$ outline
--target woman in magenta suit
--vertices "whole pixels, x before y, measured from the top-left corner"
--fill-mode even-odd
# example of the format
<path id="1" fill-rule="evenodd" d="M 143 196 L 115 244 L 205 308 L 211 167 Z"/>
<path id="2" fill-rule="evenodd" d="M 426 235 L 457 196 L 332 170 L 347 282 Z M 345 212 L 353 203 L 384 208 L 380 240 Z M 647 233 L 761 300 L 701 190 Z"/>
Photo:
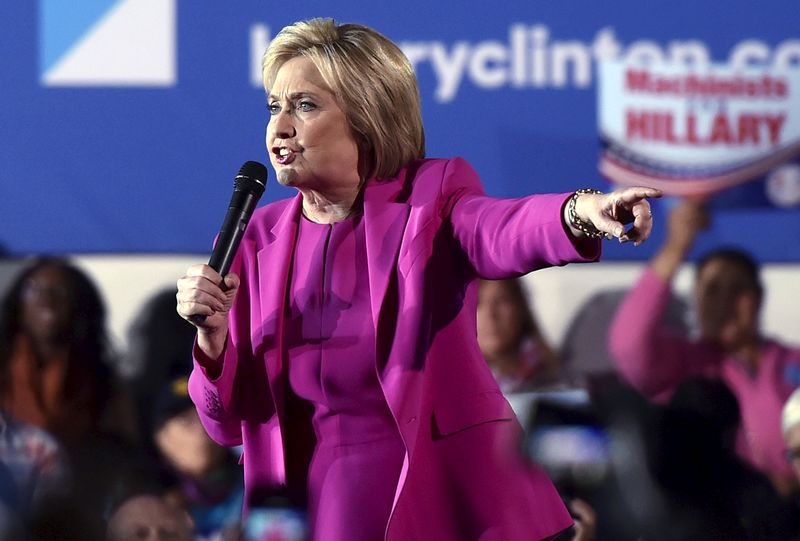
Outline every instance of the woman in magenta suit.
<path id="1" fill-rule="evenodd" d="M 265 143 L 279 183 L 297 188 L 298 196 L 256 209 L 229 274 L 223 278 L 206 265 L 192 266 L 178 282 L 178 311 L 186 320 L 197 314 L 208 316 L 198 327 L 190 392 L 209 435 L 223 445 L 242 445 L 247 507 L 256 504 L 260 496 L 282 490 L 306 495 L 313 540 L 333 541 L 410 540 L 524 540 L 552 538 L 573 522 L 552 485 L 540 469 L 528 466 L 513 452 L 521 429 L 479 351 L 476 336 L 477 280 L 507 278 L 548 266 L 599 258 L 599 237 L 607 233 L 638 244 L 648 237 L 653 223 L 646 198 L 660 195 L 655 189 L 631 188 L 610 193 L 540 195 L 508 201 L 485 196 L 475 171 L 462 159 L 424 159 L 424 138 L 416 79 L 408 60 L 392 42 L 368 27 L 317 19 L 284 28 L 271 43 L 263 61 L 270 116 Z"/>

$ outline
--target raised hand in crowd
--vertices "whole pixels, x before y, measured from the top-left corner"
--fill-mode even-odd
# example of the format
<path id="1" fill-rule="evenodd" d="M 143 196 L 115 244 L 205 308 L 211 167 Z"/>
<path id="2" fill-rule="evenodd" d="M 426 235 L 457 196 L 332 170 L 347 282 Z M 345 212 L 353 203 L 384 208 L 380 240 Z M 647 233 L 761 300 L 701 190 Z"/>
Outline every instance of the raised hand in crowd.
<path id="1" fill-rule="evenodd" d="M 665 280 L 670 281 L 683 262 L 693 246 L 698 235 L 710 226 L 711 218 L 704 201 L 694 200 L 683 200 L 676 205 L 670 213 L 668 224 L 668 232 L 666 241 L 651 263 L 651 268 Z"/>

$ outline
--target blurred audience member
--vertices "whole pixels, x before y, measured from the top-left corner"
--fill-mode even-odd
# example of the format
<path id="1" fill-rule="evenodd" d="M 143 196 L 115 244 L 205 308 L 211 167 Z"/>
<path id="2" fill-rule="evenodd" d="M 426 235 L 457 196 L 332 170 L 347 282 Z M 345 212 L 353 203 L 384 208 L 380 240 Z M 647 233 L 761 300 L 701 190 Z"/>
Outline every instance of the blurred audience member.
<path id="1" fill-rule="evenodd" d="M 795 522 L 791 508 L 780 496 L 766 475 L 753 468 L 738 456 L 735 449 L 740 418 L 738 400 L 719 378 L 692 377 L 682 381 L 666 405 L 655 405 L 624 385 L 602 397 L 601 406 L 614 441 L 611 448 L 622 507 L 628 509 L 627 519 L 638 532 L 631 538 L 641 541 L 784 541 L 794 538 Z M 626 521 L 625 516 L 614 515 L 618 522 Z"/>
<path id="2" fill-rule="evenodd" d="M 679 539 L 784 541 L 791 538 L 793 527 L 792 513 L 765 475 L 754 469 L 736 455 L 736 436 L 740 420 L 739 405 L 735 396 L 722 380 L 698 377 L 687 379 L 679 385 L 656 425 L 651 458 L 651 468 L 668 499 L 670 521 L 676 527 L 670 539 L 675 539 L 674 532 L 681 532 Z"/>
<path id="3" fill-rule="evenodd" d="M 477 313 L 477 330 L 479 346 L 503 392 L 512 393 L 550 384 L 556 382 L 559 369 L 559 360 L 542 335 L 527 301 L 520 279 L 496 280 L 481 280 Z"/>
<path id="4" fill-rule="evenodd" d="M 100 292 L 88 276 L 65 259 L 46 257 L 37 259 L 24 267 L 9 289 L 0 309 L 0 406 L 6 417 L 41 428 L 55 436 L 68 456 L 74 499 L 69 501 L 86 511 L 88 520 L 102 528 L 101 515 L 106 497 L 113 486 L 141 475 L 150 468 L 130 440 L 133 432 L 132 410 L 113 370 L 111 350 L 106 330 L 106 311 Z M 31 458 L 35 458 L 34 448 L 27 448 Z"/>
<path id="5" fill-rule="evenodd" d="M 67 458 L 57 441 L 47 432 L 34 426 L 16 421 L 0 414 L 0 463 L 7 468 L 10 483 L 2 482 L 3 502 L 24 517 L 36 511 L 37 504 L 41 503 L 45 498 L 65 494 L 69 486 L 69 468 Z M 14 495 L 12 500 L 7 499 L 6 495 Z"/>
<path id="6" fill-rule="evenodd" d="M 191 513 L 198 535 L 205 539 L 217 539 L 224 533 L 236 527 L 241 519 L 243 496 L 243 480 L 242 471 L 230 450 L 220 446 L 209 438 L 202 425 L 196 410 L 188 395 L 188 377 L 184 376 L 169 382 L 162 391 L 156 403 L 154 440 L 163 460 L 178 478 L 180 487 L 179 499 Z"/>
<path id="7" fill-rule="evenodd" d="M 759 311 L 763 295 L 758 266 L 746 253 L 738 250 L 718 250 L 703 257 L 696 266 L 695 291 L 699 336 L 693 340 L 670 333 L 661 322 L 669 299 L 671 282 L 687 255 L 697 236 L 709 224 L 709 215 L 701 203 L 686 201 L 676 206 L 671 213 L 667 240 L 617 311 L 610 330 L 609 349 L 622 375 L 641 392 L 656 399 L 666 399 L 681 381 L 691 376 L 700 375 L 722 379 L 734 392 L 741 408 L 742 420 L 737 447 L 739 453 L 756 467 L 768 474 L 777 488 L 787 494 L 796 483 L 785 459 L 785 447 L 780 428 L 781 408 L 787 397 L 800 383 L 800 349 L 788 347 L 762 336 L 759 326 Z"/>
<path id="8" fill-rule="evenodd" d="M 174 378 L 190 372 L 192 368 L 192 351 L 195 335 L 195 328 L 176 313 L 175 306 L 176 288 L 169 288 L 158 292 L 146 301 L 130 327 L 128 335 L 128 352 L 124 365 L 125 377 L 131 381 L 137 413 L 140 434 L 151 434 L 153 430 L 153 405 L 162 389 Z"/>
<path id="9" fill-rule="evenodd" d="M 193 541 L 194 537 L 194 529 L 191 517 L 185 510 L 156 495 L 148 494 L 140 494 L 131 497 L 122 502 L 114 511 L 109 519 L 106 537 L 106 541 Z"/>
<path id="10" fill-rule="evenodd" d="M 559 382 L 559 359 L 542 335 L 532 311 L 529 306 L 521 278 L 503 280 L 481 280 L 477 312 L 477 330 L 479 346 L 503 393 L 508 394 L 550 386 Z M 591 541 L 595 538 L 596 514 L 589 504 L 577 498 L 568 503 L 568 507 L 576 522 L 572 533 L 565 533 L 563 537 L 576 541 Z"/>
<path id="11" fill-rule="evenodd" d="M 105 327 L 106 312 L 99 292 L 88 276 L 65 260 L 54 258 L 41 258 L 24 268 L 7 293 L 0 317 L 0 397 L 4 411 L 13 418 L 45 429 L 67 442 L 79 440 L 82 435 L 98 427 L 111 398 L 112 378 L 109 355 L 110 350 Z"/>

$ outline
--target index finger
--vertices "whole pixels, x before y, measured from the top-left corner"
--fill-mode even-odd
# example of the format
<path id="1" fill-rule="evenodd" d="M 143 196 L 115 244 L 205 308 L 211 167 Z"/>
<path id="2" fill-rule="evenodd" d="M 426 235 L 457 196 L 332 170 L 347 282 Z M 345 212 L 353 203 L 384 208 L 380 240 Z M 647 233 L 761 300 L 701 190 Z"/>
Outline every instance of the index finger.
<path id="1" fill-rule="evenodd" d="M 663 196 L 663 191 L 654 188 L 644 187 L 632 187 L 624 190 L 620 195 L 620 199 L 628 203 L 649 198 L 659 198 Z"/>

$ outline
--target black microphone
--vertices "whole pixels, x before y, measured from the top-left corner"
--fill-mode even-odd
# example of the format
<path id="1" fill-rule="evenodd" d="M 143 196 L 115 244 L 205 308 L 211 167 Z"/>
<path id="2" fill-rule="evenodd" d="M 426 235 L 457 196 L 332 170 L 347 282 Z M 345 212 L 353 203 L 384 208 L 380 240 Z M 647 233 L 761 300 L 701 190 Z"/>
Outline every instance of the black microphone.
<path id="1" fill-rule="evenodd" d="M 234 190 L 223 222 L 208 264 L 224 278 L 228 272 L 246 228 L 254 210 L 265 189 L 267 170 L 263 164 L 253 161 L 248 161 L 243 164 L 234 180 Z M 202 323 L 207 316 L 198 314 L 190 317 L 196 323 Z M 220 285 L 224 288 L 224 281 Z"/>

